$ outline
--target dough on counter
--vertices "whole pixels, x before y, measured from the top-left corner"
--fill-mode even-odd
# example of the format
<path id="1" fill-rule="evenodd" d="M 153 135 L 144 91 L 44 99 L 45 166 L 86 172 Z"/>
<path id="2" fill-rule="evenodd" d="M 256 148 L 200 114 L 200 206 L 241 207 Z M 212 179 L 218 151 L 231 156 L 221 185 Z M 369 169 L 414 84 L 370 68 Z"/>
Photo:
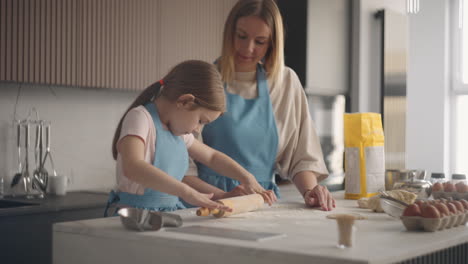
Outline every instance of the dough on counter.
<path id="1" fill-rule="evenodd" d="M 359 208 L 361 208 L 368 209 L 369 207 L 369 198 L 361 198 L 358 200 L 357 201 Z"/>

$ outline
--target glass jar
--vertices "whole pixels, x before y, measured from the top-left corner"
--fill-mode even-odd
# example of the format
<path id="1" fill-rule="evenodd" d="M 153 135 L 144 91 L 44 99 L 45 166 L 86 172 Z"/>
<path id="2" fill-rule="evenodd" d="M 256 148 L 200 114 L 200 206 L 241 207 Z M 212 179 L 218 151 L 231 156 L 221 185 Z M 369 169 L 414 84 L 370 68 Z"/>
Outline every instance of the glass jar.
<path id="1" fill-rule="evenodd" d="M 452 174 L 452 179 L 451 181 L 454 185 L 460 182 L 464 182 L 463 183 L 467 184 L 466 179 L 466 175 L 464 174 Z"/>
<path id="2" fill-rule="evenodd" d="M 432 184 L 439 182 L 442 183 L 446 182 L 445 175 L 444 173 L 433 173 L 431 174 L 431 178 L 430 180 Z"/>

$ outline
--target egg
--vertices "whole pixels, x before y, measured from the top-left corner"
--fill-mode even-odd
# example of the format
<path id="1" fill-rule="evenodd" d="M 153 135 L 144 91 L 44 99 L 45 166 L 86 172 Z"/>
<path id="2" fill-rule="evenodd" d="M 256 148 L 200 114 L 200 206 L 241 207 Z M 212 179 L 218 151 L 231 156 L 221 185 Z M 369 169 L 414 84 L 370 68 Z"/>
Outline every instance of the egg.
<path id="1" fill-rule="evenodd" d="M 440 213 L 442 217 L 447 216 L 451 215 L 450 214 L 449 208 L 443 203 L 441 201 L 440 203 L 436 203 L 434 206 L 437 208 Z"/>
<path id="2" fill-rule="evenodd" d="M 456 206 L 450 202 L 447 202 L 446 205 L 449 209 L 449 211 L 453 214 L 457 214 L 458 211 Z"/>
<path id="3" fill-rule="evenodd" d="M 451 201 L 451 203 L 455 205 L 458 211 L 459 212 L 464 213 L 464 209 L 465 211 L 463 204 L 461 202 L 457 201 Z"/>
<path id="4" fill-rule="evenodd" d="M 459 202 L 461 202 L 463 205 L 466 211 L 467 209 L 468 211 L 468 201 L 464 199 L 460 199 Z"/>
<path id="5" fill-rule="evenodd" d="M 441 217 L 440 213 L 435 206 L 431 205 L 427 205 L 421 209 L 421 216 L 425 218 L 439 218 Z"/>
<path id="6" fill-rule="evenodd" d="M 407 206 L 403 212 L 402 216 L 421 216 L 421 210 L 418 204 L 411 204 Z"/>
<path id="7" fill-rule="evenodd" d="M 447 182 L 444 187 L 444 191 L 447 192 L 453 192 L 455 191 L 455 187 L 453 183 Z"/>
<path id="8" fill-rule="evenodd" d="M 432 190 L 433 192 L 444 191 L 444 188 L 442 184 L 443 183 L 437 182 L 432 186 Z"/>
<path id="9" fill-rule="evenodd" d="M 425 206 L 426 202 L 425 204 L 425 201 L 421 200 L 416 200 L 415 203 L 416 204 L 421 208 L 421 207 Z"/>
<path id="10" fill-rule="evenodd" d="M 457 192 L 461 193 L 465 193 L 468 192 L 468 184 L 467 186 L 464 182 L 460 182 L 456 184 L 455 183 L 455 188 Z"/>

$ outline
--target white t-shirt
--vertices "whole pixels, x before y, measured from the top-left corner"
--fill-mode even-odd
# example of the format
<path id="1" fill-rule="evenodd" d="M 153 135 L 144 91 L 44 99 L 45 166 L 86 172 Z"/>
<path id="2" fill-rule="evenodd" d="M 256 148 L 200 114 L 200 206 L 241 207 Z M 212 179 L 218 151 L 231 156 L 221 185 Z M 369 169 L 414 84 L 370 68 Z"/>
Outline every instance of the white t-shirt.
<path id="1" fill-rule="evenodd" d="M 144 106 L 138 106 L 138 107 L 131 109 L 123 119 L 119 141 L 126 136 L 138 136 L 144 143 L 144 150 L 145 152 L 144 157 L 146 162 L 153 164 L 155 156 L 156 129 L 151 115 Z M 120 154 L 118 154 L 117 159 L 116 171 L 117 189 L 120 191 L 136 194 L 144 194 L 145 187 L 131 180 L 124 175 L 122 168 L 122 162 Z M 182 135 L 181 137 L 188 149 L 192 144 L 195 138 L 191 133 L 186 135 Z M 163 129 L 168 129 L 166 128 L 163 123 Z"/>

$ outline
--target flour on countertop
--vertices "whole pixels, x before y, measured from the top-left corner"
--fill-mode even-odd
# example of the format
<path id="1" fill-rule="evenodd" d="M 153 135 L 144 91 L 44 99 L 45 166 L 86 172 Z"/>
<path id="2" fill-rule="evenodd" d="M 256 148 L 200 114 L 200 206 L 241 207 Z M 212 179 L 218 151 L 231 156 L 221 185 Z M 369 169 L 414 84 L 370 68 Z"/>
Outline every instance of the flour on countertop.
<path id="1" fill-rule="evenodd" d="M 228 218 L 257 219 L 273 219 L 277 218 L 290 219 L 301 219 L 310 217 L 310 215 L 316 213 L 316 209 L 307 208 L 302 204 L 295 203 L 293 204 L 275 204 L 271 206 L 266 205 L 261 209 L 255 211 L 243 213 L 236 215 L 231 216 Z"/>

